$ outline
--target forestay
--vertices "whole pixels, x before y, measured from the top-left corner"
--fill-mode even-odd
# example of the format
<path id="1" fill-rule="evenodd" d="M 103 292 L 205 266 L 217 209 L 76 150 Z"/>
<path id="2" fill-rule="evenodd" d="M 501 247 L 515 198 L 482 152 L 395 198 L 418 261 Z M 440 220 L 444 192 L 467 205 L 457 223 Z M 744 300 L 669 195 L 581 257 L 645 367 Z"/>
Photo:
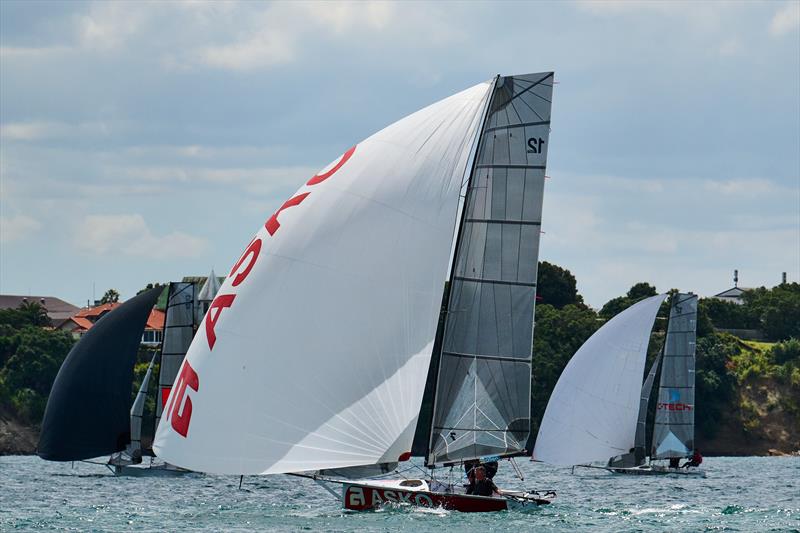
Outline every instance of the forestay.
<path id="1" fill-rule="evenodd" d="M 438 374 L 431 434 L 427 462 L 433 464 L 497 455 L 517 455 L 523 451 L 530 432 L 532 338 L 545 167 L 549 138 L 553 72 L 497 78 L 470 181 L 453 270 Z"/>
<path id="2" fill-rule="evenodd" d="M 642 384 L 648 343 L 656 315 L 667 295 L 658 295 L 640 301 L 612 318 L 583 344 L 571 359 L 562 373 L 550 397 L 538 434 L 533 456 L 534 460 L 566 466 L 606 460 L 610 457 L 629 452 L 634 447 Z"/>
<path id="3" fill-rule="evenodd" d="M 691 456 L 694 449 L 695 363 L 697 306 L 698 300 L 696 295 L 678 293 L 673 298 L 665 344 L 653 438 L 653 449 L 651 457 L 655 459 L 678 458 Z"/>
<path id="4" fill-rule="evenodd" d="M 231 474 L 283 473 L 393 462 L 408 456 L 421 403 L 448 265 L 461 186 L 489 93 L 490 83 L 482 83 L 402 119 L 347 151 L 340 159 L 314 177 L 264 223 L 224 282 L 192 343 L 166 406 L 164 422 L 158 426 L 154 449 L 160 458 L 191 470 Z"/>
<path id="5" fill-rule="evenodd" d="M 169 285 L 163 338 L 162 342 L 158 386 L 158 398 L 156 404 L 156 416 L 155 425 L 158 426 L 162 414 L 163 408 L 194 335 L 195 316 L 197 304 L 195 294 L 195 284 L 191 282 L 171 282 Z"/>

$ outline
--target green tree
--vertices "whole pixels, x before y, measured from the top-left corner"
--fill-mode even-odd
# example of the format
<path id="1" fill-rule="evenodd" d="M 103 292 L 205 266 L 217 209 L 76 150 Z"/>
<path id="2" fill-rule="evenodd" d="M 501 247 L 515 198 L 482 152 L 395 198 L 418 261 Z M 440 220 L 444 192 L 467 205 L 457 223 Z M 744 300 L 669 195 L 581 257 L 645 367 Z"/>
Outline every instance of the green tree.
<path id="1" fill-rule="evenodd" d="M 627 295 L 628 298 L 635 301 L 638 301 L 645 298 L 657 295 L 657 291 L 655 287 L 646 282 L 639 282 L 634 285 L 628 290 Z"/>
<path id="2" fill-rule="evenodd" d="M 119 292 L 114 289 L 108 289 L 104 294 L 100 301 L 101 304 L 115 303 L 119 302 L 120 295 Z"/>
<path id="3" fill-rule="evenodd" d="M 775 364 L 781 365 L 792 362 L 796 364 L 800 365 L 800 340 L 796 338 L 790 338 L 792 339 L 777 343 L 771 348 L 770 354 Z"/>
<path id="4" fill-rule="evenodd" d="M 5 360 L 0 375 L 1 388 L 5 392 L 4 404 L 9 398 L 16 412 L 32 423 L 36 423 L 40 421 L 53 382 L 63 361 L 74 343 L 73 338 L 67 333 L 28 325 L 12 332 L 7 327 L 1 331 L 3 349 L 10 353 Z"/>
<path id="5" fill-rule="evenodd" d="M 697 411 L 696 423 L 700 433 L 707 437 L 712 437 L 716 434 L 719 422 L 723 417 L 723 411 L 730 406 L 734 395 L 736 380 L 734 374 L 730 371 L 731 359 L 740 353 L 739 340 L 728 334 L 713 333 L 705 337 L 698 338 L 696 348 L 696 399 L 695 404 L 703 407 Z"/>
<path id="6" fill-rule="evenodd" d="M 151 289 L 159 287 L 164 287 L 168 284 L 162 283 L 152 283 L 152 282 L 147 284 L 144 288 L 140 289 L 136 294 L 138 295 Z"/>
<path id="7" fill-rule="evenodd" d="M 655 287 L 646 282 L 638 282 L 631 287 L 624 296 L 617 297 L 610 300 L 604 304 L 599 313 L 602 318 L 609 319 L 641 300 L 651 296 L 655 296 L 657 292 Z"/>
<path id="8" fill-rule="evenodd" d="M 38 326 L 50 326 L 50 321 L 45 307 L 36 302 L 23 302 L 15 309 L 8 309 L 0 310 L 0 324 L 5 324 L 17 329 L 27 325 Z"/>
<path id="9" fill-rule="evenodd" d="M 568 270 L 546 261 L 539 262 L 537 281 L 537 296 L 543 304 L 548 304 L 560 309 L 569 304 L 578 305 L 583 305 L 583 298 L 577 291 L 575 276 Z"/>

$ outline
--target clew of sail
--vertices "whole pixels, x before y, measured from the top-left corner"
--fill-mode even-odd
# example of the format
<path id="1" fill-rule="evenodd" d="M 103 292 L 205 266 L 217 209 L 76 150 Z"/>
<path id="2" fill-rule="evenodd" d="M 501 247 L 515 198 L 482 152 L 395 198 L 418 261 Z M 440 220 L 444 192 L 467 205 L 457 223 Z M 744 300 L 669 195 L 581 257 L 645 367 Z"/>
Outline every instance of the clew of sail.
<path id="1" fill-rule="evenodd" d="M 656 412 L 651 459 L 662 459 L 688 457 L 692 455 L 694 448 L 695 370 L 696 328 L 698 299 L 696 295 L 678 293 L 673 298 L 666 337 Z"/>
<path id="2" fill-rule="evenodd" d="M 223 283 L 191 345 L 166 404 L 163 422 L 158 427 L 154 447 L 158 456 L 173 464 L 197 471 L 231 474 L 285 473 L 395 462 L 409 455 L 430 360 L 450 251 L 461 185 L 492 85 L 488 81 L 442 100 L 391 125 L 347 151 L 343 157 L 317 175 L 267 219 Z"/>
<path id="3" fill-rule="evenodd" d="M 530 433 L 532 338 L 544 180 L 550 127 L 553 72 L 498 77 L 482 131 L 466 197 L 460 234 L 457 242 L 444 328 L 443 344 L 439 359 L 435 398 L 427 460 L 428 465 L 485 457 L 517 455 L 522 453 Z"/>
<path id="4" fill-rule="evenodd" d="M 640 301 L 609 320 L 580 347 L 564 369 L 551 395 L 539 430 L 532 459 L 556 465 L 568 466 L 606 460 L 611 457 L 627 453 L 634 447 L 639 411 L 642 379 L 650 334 L 658 311 L 667 295 L 661 294 Z"/>

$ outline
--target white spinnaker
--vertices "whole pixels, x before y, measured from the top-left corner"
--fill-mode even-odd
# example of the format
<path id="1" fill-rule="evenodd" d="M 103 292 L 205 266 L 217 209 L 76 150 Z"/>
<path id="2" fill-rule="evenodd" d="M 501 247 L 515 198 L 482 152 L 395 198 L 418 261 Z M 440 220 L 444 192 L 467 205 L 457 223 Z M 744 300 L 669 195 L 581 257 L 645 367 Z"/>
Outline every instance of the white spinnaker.
<path id="1" fill-rule="evenodd" d="M 533 455 L 534 460 L 557 465 L 567 466 L 599 461 L 628 452 L 634 445 L 641 390 L 648 343 L 657 312 L 667 295 L 663 294 L 642 300 L 612 318 L 588 339 L 578 350 L 564 369 L 550 397 L 538 434 Z"/>
<path id="2" fill-rule="evenodd" d="M 217 312 L 212 305 L 184 360 L 198 373 L 198 389 L 187 388 L 192 414 L 185 438 L 169 422 L 159 425 L 153 448 L 161 459 L 192 470 L 228 474 L 284 473 L 391 462 L 410 450 L 426 379 L 448 265 L 461 185 L 492 83 L 486 81 L 406 117 L 358 144 L 349 159 L 340 159 L 325 171 L 339 169 L 321 183 L 302 186 L 298 193 L 310 193 L 301 202 L 278 213 L 279 229 L 272 235 L 262 227 L 256 236 L 264 242 L 254 266 L 244 281 L 234 288 L 235 276 L 229 275 L 216 295 L 236 294 L 232 305 Z M 214 349 L 209 349 L 206 325 L 216 312 Z M 185 397 L 179 407 L 185 416 L 187 403 Z M 168 402 L 180 394 L 175 386 Z"/>

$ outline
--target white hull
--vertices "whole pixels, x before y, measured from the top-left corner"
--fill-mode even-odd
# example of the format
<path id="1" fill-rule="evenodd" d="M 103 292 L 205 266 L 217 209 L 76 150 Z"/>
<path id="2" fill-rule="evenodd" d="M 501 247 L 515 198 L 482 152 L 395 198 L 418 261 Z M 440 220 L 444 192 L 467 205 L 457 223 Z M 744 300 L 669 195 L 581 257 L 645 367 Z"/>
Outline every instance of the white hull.
<path id="1" fill-rule="evenodd" d="M 607 467 L 604 469 L 616 474 L 639 475 L 667 475 L 680 476 L 699 477 L 706 478 L 706 471 L 698 468 L 671 468 L 663 466 L 651 465 L 643 465 L 638 467 L 624 468 L 619 468 Z"/>

